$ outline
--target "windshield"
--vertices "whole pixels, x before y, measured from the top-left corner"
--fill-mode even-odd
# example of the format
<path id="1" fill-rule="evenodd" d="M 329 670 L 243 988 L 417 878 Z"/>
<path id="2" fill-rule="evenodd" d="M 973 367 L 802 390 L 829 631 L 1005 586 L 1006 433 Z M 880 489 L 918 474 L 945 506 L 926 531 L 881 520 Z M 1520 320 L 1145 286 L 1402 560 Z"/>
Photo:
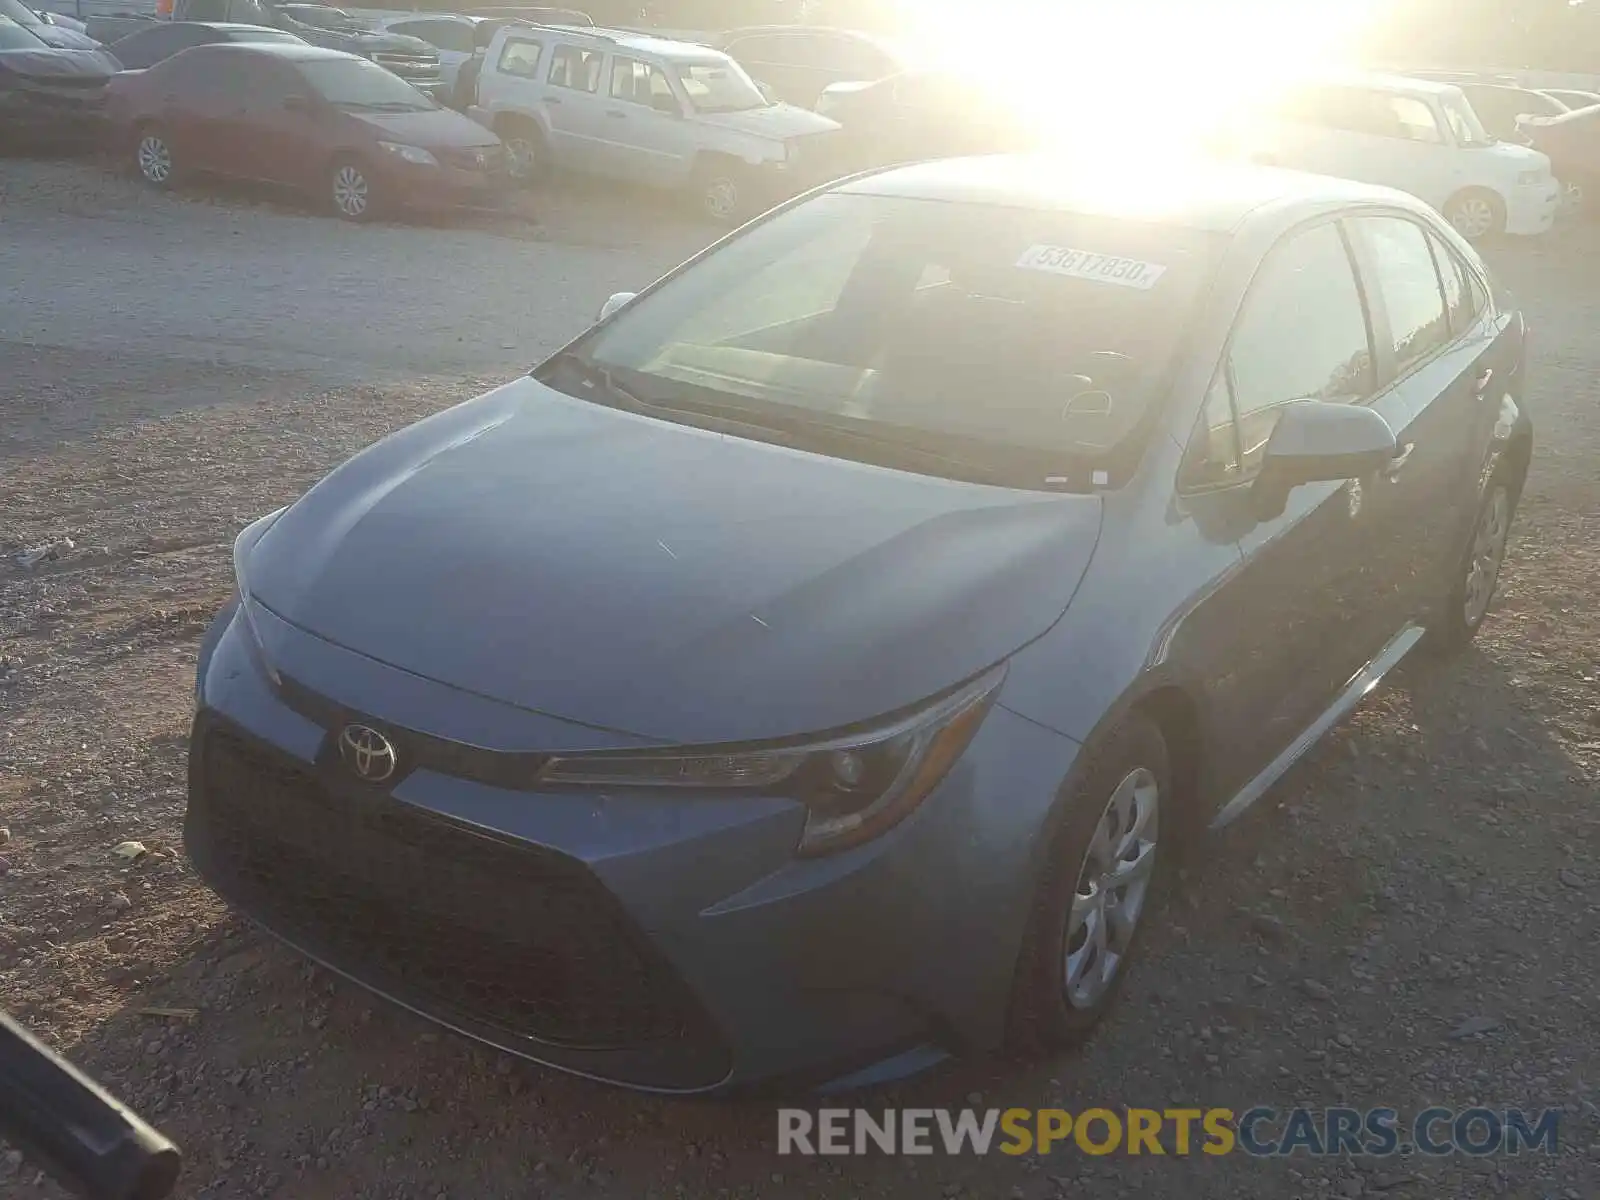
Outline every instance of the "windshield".
<path id="1" fill-rule="evenodd" d="M 1496 140 L 1487 132 L 1473 109 L 1464 96 L 1447 94 L 1441 97 L 1441 103 L 1452 133 L 1458 145 L 1465 148 L 1483 147 L 1495 144 Z"/>
<path id="2" fill-rule="evenodd" d="M 35 50 L 44 47 L 45 43 L 27 28 L 5 15 L 0 15 L 0 50 L 30 49 Z"/>
<path id="3" fill-rule="evenodd" d="M 0 0 L 0 19 L 9 18 L 13 23 L 27 27 L 39 27 L 45 24 L 37 12 L 16 0 Z"/>
<path id="4" fill-rule="evenodd" d="M 295 65 L 316 92 L 336 108 L 351 110 L 382 111 L 427 111 L 440 107 L 430 97 L 385 69 L 367 60 L 352 57 L 301 61 Z"/>
<path id="5" fill-rule="evenodd" d="M 767 106 L 767 101 L 754 81 L 733 60 L 719 61 L 674 61 L 673 66 L 693 107 L 703 113 L 742 111 Z"/>
<path id="6" fill-rule="evenodd" d="M 1205 281 L 1216 244 L 1208 234 L 1123 220 L 984 205 L 831 193 L 764 222 L 644 298 L 540 372 L 556 387 L 590 398 L 594 379 L 562 382 L 559 363 L 573 357 L 644 405 L 734 408 L 747 426 L 787 426 L 789 443 L 808 444 L 807 432 L 821 434 L 830 454 L 878 462 L 871 445 L 932 450 L 979 470 L 979 478 L 1025 487 L 1071 484 L 1072 470 L 1107 459 L 1151 414 Z M 934 468 L 925 473 L 975 477 Z"/>
<path id="7" fill-rule="evenodd" d="M 348 14 L 340 10 L 327 8 L 296 6 L 290 5 L 282 9 L 290 18 L 303 24 L 331 31 L 365 31 L 365 26 Z"/>

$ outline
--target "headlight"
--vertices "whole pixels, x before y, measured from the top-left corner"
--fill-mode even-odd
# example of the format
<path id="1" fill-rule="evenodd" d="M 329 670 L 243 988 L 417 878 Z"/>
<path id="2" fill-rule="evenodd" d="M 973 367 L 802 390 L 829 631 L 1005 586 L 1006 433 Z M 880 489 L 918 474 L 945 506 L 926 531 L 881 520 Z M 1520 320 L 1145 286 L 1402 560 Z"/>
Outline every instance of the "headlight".
<path id="1" fill-rule="evenodd" d="M 253 523 L 240 533 L 234 544 L 233 561 L 236 589 L 240 598 L 239 610 L 249 636 L 249 647 L 255 661 L 274 687 L 281 686 L 281 677 L 267 658 L 261 637 L 254 621 L 253 606 L 245 567 L 248 556 L 265 532 L 284 510 L 280 509 Z"/>
<path id="2" fill-rule="evenodd" d="M 1005 673 L 1003 665 L 917 712 L 871 730 L 804 743 L 722 750 L 714 746 L 666 752 L 655 751 L 557 756 L 539 774 L 539 784 L 647 788 L 741 789 L 793 797 L 807 807 L 807 819 L 798 850 L 804 855 L 836 850 L 868 840 L 900 822 L 932 791 L 965 750 L 982 721 Z"/>
<path id="3" fill-rule="evenodd" d="M 438 166 L 438 160 L 431 152 L 423 148 L 404 144 L 380 141 L 379 145 L 386 151 L 407 162 L 423 166 Z"/>
<path id="4" fill-rule="evenodd" d="M 1527 186 L 1536 185 L 1546 181 L 1546 172 L 1542 170 L 1530 170 L 1519 173 L 1518 184 Z"/>

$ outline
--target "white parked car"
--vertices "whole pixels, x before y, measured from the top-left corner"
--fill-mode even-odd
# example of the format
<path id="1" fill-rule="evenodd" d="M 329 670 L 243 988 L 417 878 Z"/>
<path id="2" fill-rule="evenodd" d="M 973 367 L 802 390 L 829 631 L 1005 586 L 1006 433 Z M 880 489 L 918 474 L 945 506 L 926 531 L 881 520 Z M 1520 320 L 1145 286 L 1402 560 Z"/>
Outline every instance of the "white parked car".
<path id="1" fill-rule="evenodd" d="M 433 46 L 438 52 L 440 73 L 448 87 L 453 90 L 460 67 L 471 58 L 474 50 L 474 29 L 483 18 L 443 13 L 415 13 L 406 16 L 385 18 L 376 22 L 377 27 L 387 32 L 419 38 Z"/>
<path id="2" fill-rule="evenodd" d="M 1234 147 L 1260 162 L 1392 187 L 1411 193 L 1436 208 L 1470 241 L 1494 234 L 1537 235 L 1550 230 L 1560 205 L 1561 191 L 1546 156 L 1526 146 L 1498 141 L 1487 133 L 1459 86 L 1440 81 L 1362 74 L 1301 83 L 1277 96 L 1264 112 L 1253 113 L 1246 129 L 1235 129 Z"/>
<path id="3" fill-rule="evenodd" d="M 643 185 L 689 192 L 706 215 L 722 223 L 738 223 L 828 177 L 828 134 L 839 131 L 839 123 L 804 108 L 772 101 L 731 57 L 704 45 L 607 30 L 516 24 L 500 28 L 487 48 L 477 86 L 478 102 L 468 113 L 501 136 L 515 175 L 528 179 L 550 168 L 595 174 Z"/>

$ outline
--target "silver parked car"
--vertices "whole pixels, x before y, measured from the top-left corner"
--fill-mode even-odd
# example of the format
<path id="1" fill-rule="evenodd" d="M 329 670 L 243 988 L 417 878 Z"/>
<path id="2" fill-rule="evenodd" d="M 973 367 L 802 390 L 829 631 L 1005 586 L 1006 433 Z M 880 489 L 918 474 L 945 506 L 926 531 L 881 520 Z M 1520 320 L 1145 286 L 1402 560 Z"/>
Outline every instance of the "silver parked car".
<path id="1" fill-rule="evenodd" d="M 488 46 L 478 83 L 478 101 L 469 114 L 502 136 L 515 174 L 527 180 L 552 168 L 590 173 L 662 188 L 689 190 L 704 213 L 724 224 L 741 220 L 825 177 L 822 136 L 839 130 L 837 122 L 802 108 L 772 101 L 738 64 L 724 53 L 702 45 L 607 30 L 517 24 L 502 28 Z"/>

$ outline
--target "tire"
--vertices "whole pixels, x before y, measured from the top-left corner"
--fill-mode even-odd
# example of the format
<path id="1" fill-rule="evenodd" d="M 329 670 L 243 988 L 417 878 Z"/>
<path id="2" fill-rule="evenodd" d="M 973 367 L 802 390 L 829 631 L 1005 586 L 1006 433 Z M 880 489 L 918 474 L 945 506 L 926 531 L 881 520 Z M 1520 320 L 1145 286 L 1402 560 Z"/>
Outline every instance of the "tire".
<path id="1" fill-rule="evenodd" d="M 1163 891 L 1167 866 L 1174 857 L 1160 846 L 1160 829 L 1178 827 L 1168 747 L 1156 723 L 1136 712 L 1098 744 L 1070 796 L 1035 897 L 1014 982 L 1008 1039 L 1012 1050 L 1028 1057 L 1081 1044 L 1114 1006 L 1142 934 Z M 1094 881 L 1108 861 L 1135 883 L 1107 890 Z M 1118 842 L 1129 838 L 1138 848 L 1133 858 L 1117 854 Z M 1106 916 L 1118 909 L 1133 918 L 1118 937 L 1119 922 Z M 1128 872 L 1129 862 L 1142 863 L 1142 871 Z M 1093 936 L 1096 924 L 1107 938 L 1102 942 Z"/>
<path id="2" fill-rule="evenodd" d="M 1437 655 L 1454 653 L 1464 648 L 1474 639 L 1492 605 L 1493 596 L 1503 564 L 1520 495 L 1520 486 L 1511 473 L 1502 468 L 1493 476 L 1475 515 L 1471 532 L 1455 567 L 1438 614 L 1428 630 L 1427 647 Z"/>
<path id="3" fill-rule="evenodd" d="M 1504 232 L 1506 223 L 1505 202 L 1496 194 L 1486 189 L 1469 188 L 1451 197 L 1443 207 L 1442 214 L 1462 236 L 1471 242 L 1479 242 L 1486 238 L 1497 236 Z"/>
<path id="4" fill-rule="evenodd" d="M 551 166 L 550 150 L 548 142 L 538 124 L 523 119 L 497 121 L 495 131 L 501 139 L 506 151 L 507 172 L 514 186 L 527 187 L 548 178 Z"/>
<path id="5" fill-rule="evenodd" d="M 737 161 L 716 159 L 703 165 L 696 174 L 693 185 L 693 199 L 699 214 L 721 226 L 736 226 L 745 220 L 751 206 L 750 197 L 751 190 L 748 172 Z"/>
<path id="6" fill-rule="evenodd" d="M 161 127 L 146 124 L 136 130 L 132 140 L 134 169 L 145 182 L 151 186 L 164 189 L 172 187 L 178 182 L 179 176 L 177 161 L 172 152 L 171 145 Z"/>
<path id="7" fill-rule="evenodd" d="M 374 220 L 379 215 L 381 196 L 369 168 L 359 159 L 352 157 L 342 157 L 334 160 L 326 173 L 326 197 L 332 213 L 339 218 L 356 223 L 364 223 Z"/>

